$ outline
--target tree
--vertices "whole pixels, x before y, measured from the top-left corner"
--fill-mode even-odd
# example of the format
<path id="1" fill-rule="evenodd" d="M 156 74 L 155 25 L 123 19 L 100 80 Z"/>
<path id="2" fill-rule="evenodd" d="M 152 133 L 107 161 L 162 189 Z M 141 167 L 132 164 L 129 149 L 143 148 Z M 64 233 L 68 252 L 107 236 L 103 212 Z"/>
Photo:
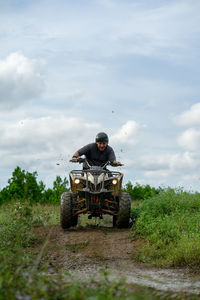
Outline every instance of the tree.
<path id="1" fill-rule="evenodd" d="M 60 176 L 56 176 L 56 180 L 53 183 L 53 189 L 49 188 L 45 191 L 45 185 L 41 180 L 38 184 L 37 179 L 38 175 L 36 171 L 32 173 L 24 171 L 18 165 L 13 172 L 11 177 L 8 181 L 8 185 L 0 191 L 0 205 L 4 202 L 13 201 L 22 201 L 22 202 L 27 200 L 31 202 L 49 203 L 56 204 L 60 202 L 60 198 L 62 193 L 69 190 L 68 185 L 69 181 L 65 178 L 63 180 Z"/>
<path id="2" fill-rule="evenodd" d="M 53 183 L 53 189 L 47 189 L 44 194 L 44 201 L 48 203 L 56 204 L 60 202 L 60 198 L 62 193 L 66 191 L 69 191 L 69 188 L 67 187 L 69 182 L 68 181 L 66 178 L 66 177 L 62 180 L 63 179 L 59 176 L 57 176 L 55 181 Z"/>
<path id="3" fill-rule="evenodd" d="M 38 185 L 37 180 L 37 176 L 38 176 L 37 172 L 29 173 L 31 172 L 25 172 L 25 170 L 21 170 L 21 169 L 18 165 L 13 172 L 12 175 L 11 179 L 8 180 L 8 184 L 0 193 L 0 203 L 3 202 L 13 200 L 23 201 L 27 200 L 35 202 L 40 202 L 43 196 L 43 194 L 45 186 L 41 180 Z"/>
<path id="4" fill-rule="evenodd" d="M 123 191 L 125 191 L 129 193 L 131 197 L 132 200 L 143 200 L 147 198 L 152 197 L 157 194 L 161 192 L 162 190 L 162 188 L 160 187 L 157 189 L 153 187 L 150 187 L 150 185 L 140 185 L 138 182 L 134 187 L 133 184 L 129 181 L 125 186 L 123 189 Z"/>

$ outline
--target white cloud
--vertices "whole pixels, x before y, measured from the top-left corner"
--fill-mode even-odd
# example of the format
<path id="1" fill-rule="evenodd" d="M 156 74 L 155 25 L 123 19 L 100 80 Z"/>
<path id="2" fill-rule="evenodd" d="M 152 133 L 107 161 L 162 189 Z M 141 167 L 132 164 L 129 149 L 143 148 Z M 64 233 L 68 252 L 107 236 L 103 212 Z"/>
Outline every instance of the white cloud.
<path id="1" fill-rule="evenodd" d="M 126 21 L 121 24 L 116 34 L 117 39 L 124 42 L 120 44 L 120 49 L 125 52 L 138 54 L 140 55 L 162 57 L 168 59 L 176 59 L 176 62 L 181 60 L 188 55 L 192 51 L 194 54 L 194 47 L 192 50 L 192 46 L 195 42 L 195 36 L 199 34 L 199 23 L 198 10 L 200 6 L 199 1 L 194 0 L 192 4 L 187 1 L 174 1 L 160 5 L 153 5 L 141 4 L 131 4 L 129 7 L 129 11 L 126 11 L 127 16 Z M 121 5 L 122 14 L 125 6 Z"/>
<path id="2" fill-rule="evenodd" d="M 40 96 L 44 88 L 44 80 L 41 74 L 41 63 L 38 61 L 30 59 L 26 57 L 19 53 L 12 53 L 4 60 L 0 60 L 0 109 L 11 109 L 16 107 L 28 100 Z"/>
<path id="3" fill-rule="evenodd" d="M 101 124 L 94 122 L 88 122 L 82 119 L 73 117 L 66 117 L 63 115 L 55 115 L 53 116 L 21 119 L 20 121 L 0 121 L 0 133 L 1 137 L 0 142 L 0 154 L 3 158 L 0 163 L 0 169 L 13 169 L 18 165 L 22 168 L 31 171 L 37 170 L 38 174 L 42 174 L 42 179 L 45 182 L 51 183 L 55 175 L 66 176 L 69 170 L 74 168 L 80 168 L 79 164 L 75 166 L 69 163 L 69 160 L 73 154 L 73 153 L 86 144 L 93 142 L 97 133 L 103 131 L 103 128 Z M 142 127 L 134 121 L 129 121 L 124 124 L 117 134 L 112 136 L 111 139 L 114 139 L 118 146 L 123 145 L 127 146 Z M 123 162 L 127 162 L 126 159 L 128 159 L 125 154 Z M 113 149 L 116 150 L 115 144 Z"/>
<path id="4" fill-rule="evenodd" d="M 159 170 L 164 170 L 168 169 L 169 165 L 168 160 L 169 162 L 169 155 L 167 154 L 165 155 L 142 155 L 139 160 L 139 163 L 142 169 L 146 172 L 153 172 Z"/>
<path id="5" fill-rule="evenodd" d="M 191 108 L 189 110 L 185 111 L 178 116 L 174 118 L 175 122 L 180 125 L 187 126 L 200 125 L 200 102 L 197 103 L 191 106 Z"/>
<path id="6" fill-rule="evenodd" d="M 41 159 L 47 162 L 51 158 L 54 164 L 60 155 L 63 157 L 69 156 L 70 158 L 73 153 L 86 144 L 93 142 L 97 133 L 103 130 L 102 125 L 98 123 L 85 121 L 79 118 L 71 117 L 66 117 L 62 115 L 55 116 L 52 116 L 36 118 L 28 118 L 18 121 L 10 122 L 0 121 L 0 133 L 1 137 L 0 142 L 0 156 L 10 158 L 6 161 L 1 161 L 1 165 L 10 164 L 10 163 L 15 164 L 25 161 L 27 165 L 32 164 L 39 159 Z M 119 145 L 124 144 L 135 143 L 134 137 L 137 135 L 142 126 L 138 125 L 135 121 L 129 121 L 122 126 L 122 128 L 115 135 L 111 136 L 111 140 Z"/>
<path id="7" fill-rule="evenodd" d="M 186 130 L 178 137 L 178 139 L 177 140 L 179 145 L 184 148 L 190 150 L 196 150 L 200 148 L 200 130 L 194 129 L 195 128 L 190 128 Z"/>
<path id="8" fill-rule="evenodd" d="M 1 130 L 0 149 L 1 157 L 6 157 L 7 159 L 1 161 L 1 166 L 8 165 L 15 165 L 26 164 L 26 166 L 31 167 L 38 166 L 39 164 L 38 160 L 40 160 L 40 164 L 48 168 L 48 165 L 55 165 L 59 157 L 70 157 L 75 151 L 86 143 L 91 142 L 90 135 L 95 136 L 96 132 L 100 130 L 100 125 L 96 123 L 87 123 L 78 118 L 67 118 L 61 115 L 56 117 L 47 117 L 32 119 L 25 119 L 18 122 L 8 123 L 1 122 L 0 126 Z"/>
<path id="9" fill-rule="evenodd" d="M 156 178 L 163 177 L 169 178 L 171 176 L 177 176 L 181 177 L 186 174 L 190 174 L 195 171 L 200 167 L 200 157 L 193 153 L 191 153 L 187 151 L 187 152 L 182 153 L 168 154 L 170 153 L 163 154 L 153 155 L 140 157 L 140 162 L 146 176 L 148 177 L 152 177 Z"/>
<path id="10" fill-rule="evenodd" d="M 199 11 L 200 5 L 198 0 L 191 0 L 189 3 L 187 0 L 161 1 L 155 3 L 143 1 L 98 1 L 91 3 L 86 1 L 85 5 L 78 9 L 78 4 L 74 4 L 67 1 L 61 1 L 58 5 L 52 1 L 39 1 L 34 2 L 30 5 L 24 5 L 24 9 L 23 13 L 27 17 L 25 23 L 21 21 L 25 18 L 20 18 L 18 12 L 14 15 L 15 21 L 13 23 L 13 14 L 4 16 L 4 11 L 1 16 L 2 21 L 1 28 L 5 28 L 1 33 L 8 34 L 13 38 L 18 46 L 18 41 L 23 42 L 24 37 L 32 43 L 34 47 L 45 48 L 45 53 L 51 53 L 52 40 L 55 40 L 55 45 L 53 50 L 66 51 L 73 53 L 80 54 L 79 57 L 105 57 L 132 54 L 159 57 L 168 59 L 173 58 L 182 60 L 189 56 L 191 58 L 191 53 L 198 54 L 195 44 L 196 38 L 199 34 Z M 60 18 L 56 18 L 57 14 Z"/>
<path id="11" fill-rule="evenodd" d="M 141 125 L 136 122 L 132 120 L 128 120 L 114 135 L 112 135 L 110 139 L 113 144 L 121 144 L 125 143 L 130 144 L 135 144 L 138 142 L 137 137 L 138 134 L 140 130 L 144 129 L 146 127 L 145 125 Z"/>
<path id="12" fill-rule="evenodd" d="M 169 161 L 169 166 L 173 173 L 175 174 L 180 172 L 181 175 L 185 174 L 187 172 L 193 171 L 197 168 L 199 167 L 199 157 L 198 157 L 194 154 L 187 151 L 188 152 L 174 154 L 172 155 Z"/>
<path id="13" fill-rule="evenodd" d="M 17 165 L 29 171 L 37 171 L 43 181 L 48 184 L 52 183 L 56 175 L 66 176 L 70 169 L 82 167 L 78 165 L 74 166 L 68 162 L 74 152 L 84 145 L 88 143 L 92 142 L 97 133 L 103 130 L 102 124 L 92 122 L 87 122 L 79 118 L 68 118 L 62 115 L 53 116 L 38 118 L 28 118 L 18 121 L 14 121 L 11 123 L 3 121 L 0 122 L 0 132 L 1 136 L 0 143 L 0 154 L 3 158 L 0 163 L 0 170 L 9 169 L 13 170 Z M 135 146 L 135 139 L 144 127 L 133 121 L 128 121 L 111 137 L 114 150 L 123 146 L 126 150 L 128 147 L 131 152 L 122 153 L 122 162 L 127 166 L 121 171 L 126 174 L 127 180 L 132 180 L 136 178 L 145 184 L 149 183 L 157 186 L 163 183 L 169 184 L 171 179 L 177 183 L 182 182 L 186 183 L 190 182 L 190 175 L 198 179 L 198 172 L 200 165 L 200 158 L 197 154 L 189 152 L 171 154 L 166 152 L 165 154 L 140 155 L 140 146 Z M 143 174 L 141 179 L 139 174 Z M 134 151 L 135 155 L 130 154 Z M 134 150 L 131 148 L 134 144 Z M 133 177 L 133 169 L 135 173 Z"/>

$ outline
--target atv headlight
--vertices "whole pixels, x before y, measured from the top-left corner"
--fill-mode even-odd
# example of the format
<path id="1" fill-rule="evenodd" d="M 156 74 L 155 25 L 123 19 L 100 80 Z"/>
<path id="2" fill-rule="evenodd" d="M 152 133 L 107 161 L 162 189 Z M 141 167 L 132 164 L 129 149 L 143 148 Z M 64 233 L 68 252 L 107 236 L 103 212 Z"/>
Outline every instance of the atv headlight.
<path id="1" fill-rule="evenodd" d="M 74 182 L 76 183 L 74 184 L 79 184 L 80 183 L 80 179 L 78 178 L 76 178 Z"/>
<path id="2" fill-rule="evenodd" d="M 116 185 L 118 183 L 117 179 L 113 179 L 112 182 L 113 185 Z"/>

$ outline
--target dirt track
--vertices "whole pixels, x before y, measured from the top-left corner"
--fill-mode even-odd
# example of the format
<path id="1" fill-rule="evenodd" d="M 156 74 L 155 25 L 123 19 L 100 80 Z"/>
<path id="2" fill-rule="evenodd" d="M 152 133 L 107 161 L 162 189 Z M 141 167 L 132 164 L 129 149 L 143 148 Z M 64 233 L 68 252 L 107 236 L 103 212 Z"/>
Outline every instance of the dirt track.
<path id="1" fill-rule="evenodd" d="M 142 240 L 131 241 L 130 230 L 128 229 L 124 230 L 114 229 L 107 227 L 100 227 L 90 226 L 73 228 L 65 231 L 58 226 L 36 228 L 36 231 L 42 235 L 44 240 L 48 241 L 46 245 L 42 260 L 48 263 L 50 269 L 54 270 L 56 269 L 66 271 L 84 280 L 100 276 L 99 270 L 103 269 L 109 271 L 111 278 L 118 279 L 126 277 L 127 282 L 155 288 L 160 290 L 167 291 L 192 293 L 200 295 L 200 283 L 199 276 L 192 276 L 187 269 L 160 269 L 141 264 L 134 262 L 134 258 L 136 257 L 138 250 L 144 243 Z"/>
<path id="2" fill-rule="evenodd" d="M 142 243 L 141 241 L 131 241 L 130 234 L 130 230 L 117 230 L 106 227 L 102 227 L 98 228 L 90 227 L 71 229 L 64 231 L 58 226 L 56 226 L 51 229 L 51 235 L 48 248 L 45 259 L 48 259 L 50 265 L 59 267 L 69 271 L 72 270 L 78 270 L 84 266 L 88 266 L 95 265 L 101 267 L 103 266 L 108 267 L 116 267 L 118 268 L 124 265 L 129 265 L 132 260 L 132 256 L 135 254 Z"/>

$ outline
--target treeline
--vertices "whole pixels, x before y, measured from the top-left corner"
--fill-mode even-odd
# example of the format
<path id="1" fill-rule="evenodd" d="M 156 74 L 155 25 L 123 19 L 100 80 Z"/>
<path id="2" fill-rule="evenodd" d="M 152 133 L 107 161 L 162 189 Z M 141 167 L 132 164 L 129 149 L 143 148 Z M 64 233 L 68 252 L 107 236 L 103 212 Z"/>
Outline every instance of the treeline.
<path id="1" fill-rule="evenodd" d="M 131 197 L 132 200 L 143 200 L 148 198 L 153 197 L 156 195 L 160 194 L 164 189 L 160 187 L 156 188 L 149 185 L 141 185 L 138 183 L 135 184 L 135 187 L 130 181 L 124 186 L 123 191 L 128 192 Z"/>
<path id="2" fill-rule="evenodd" d="M 63 179 L 58 175 L 53 183 L 53 187 L 46 189 L 45 184 L 41 181 L 38 182 L 37 177 L 38 176 L 37 172 L 31 173 L 21 169 L 18 165 L 13 172 L 11 177 L 8 181 L 8 185 L 0 191 L 0 204 L 7 202 L 14 201 L 28 201 L 36 203 L 46 203 L 55 204 L 59 203 L 61 194 L 65 191 L 69 190 L 68 184 L 68 180 L 65 178 Z"/>
<path id="3" fill-rule="evenodd" d="M 21 169 L 18 165 L 13 172 L 11 177 L 8 181 L 8 185 L 0 191 L 0 204 L 7 202 L 13 201 L 24 201 L 28 200 L 34 203 L 41 203 L 58 204 L 62 193 L 70 190 L 68 181 L 65 176 L 64 180 L 58 175 L 53 183 L 53 187 L 46 189 L 45 184 L 41 181 L 38 182 L 37 177 L 38 176 L 37 172 L 31 173 Z M 155 188 L 148 185 L 141 185 L 137 183 L 135 186 L 130 182 L 129 182 L 123 187 L 123 191 L 128 192 L 133 200 L 143 200 L 147 198 L 152 197 L 158 194 L 162 191 L 162 188 Z"/>

